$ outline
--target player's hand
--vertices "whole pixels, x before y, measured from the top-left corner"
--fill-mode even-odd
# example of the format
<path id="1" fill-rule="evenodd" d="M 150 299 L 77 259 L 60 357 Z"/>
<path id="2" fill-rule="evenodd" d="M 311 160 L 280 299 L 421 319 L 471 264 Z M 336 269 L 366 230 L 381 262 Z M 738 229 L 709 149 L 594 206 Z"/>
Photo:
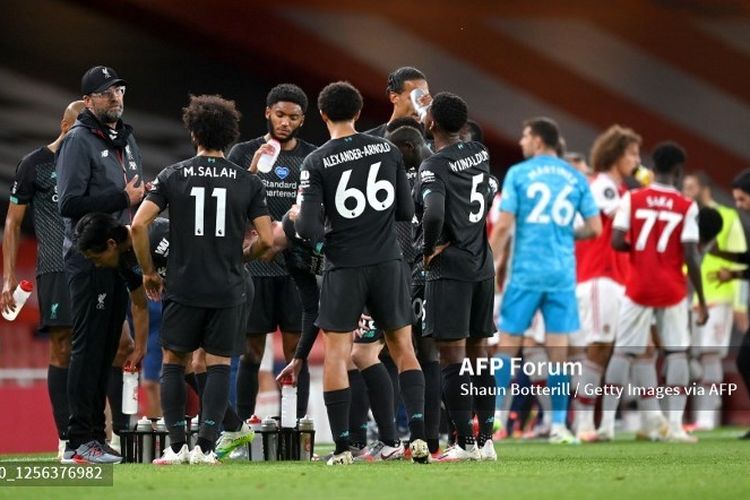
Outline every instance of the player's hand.
<path id="1" fill-rule="evenodd" d="M 304 360 L 299 358 L 293 358 L 291 362 L 282 370 L 276 378 L 276 380 L 280 385 L 283 379 L 290 378 L 293 386 L 297 385 L 298 378 L 302 368 Z"/>
<path id="2" fill-rule="evenodd" d="M 145 349 L 142 347 L 136 345 L 134 349 L 126 358 L 123 364 L 123 371 L 138 371 L 138 367 L 143 358 L 145 354 Z"/>
<path id="3" fill-rule="evenodd" d="M 495 277 L 496 289 L 499 293 L 503 291 L 506 280 L 507 274 L 507 265 L 501 264 L 496 266 Z"/>
<path id="4" fill-rule="evenodd" d="M 718 271 L 713 271 L 708 273 L 707 277 L 710 282 L 717 282 L 721 284 L 727 283 L 733 279 L 733 275 L 732 271 L 726 268 L 722 268 Z"/>
<path id="5" fill-rule="evenodd" d="M 451 243 L 446 243 L 444 244 L 436 245 L 435 249 L 431 255 L 423 257 L 423 264 L 425 269 L 428 269 L 432 260 L 444 251 Z"/>
<path id="6" fill-rule="evenodd" d="M 7 276 L 4 281 L 2 292 L 0 296 L 0 309 L 4 312 L 14 312 L 16 305 L 13 294 L 18 284 L 17 279 L 13 276 Z"/>
<path id="7" fill-rule="evenodd" d="M 125 190 L 129 198 L 130 206 L 133 206 L 141 202 L 144 196 L 145 192 L 145 184 L 139 181 L 139 176 L 135 175 L 126 185 Z"/>
<path id="8" fill-rule="evenodd" d="M 292 222 L 296 221 L 299 214 L 299 207 L 297 204 L 293 204 L 290 208 L 288 214 L 289 220 L 293 221 Z"/>
<path id="9" fill-rule="evenodd" d="M 258 148 L 254 154 L 248 169 L 252 173 L 257 173 L 258 167 L 258 163 L 260 158 L 263 154 L 267 154 L 271 155 L 275 154 L 275 148 L 267 143 L 265 143 Z"/>
<path id="10" fill-rule="evenodd" d="M 705 304 L 698 304 L 695 311 L 696 317 L 696 323 L 698 326 L 702 326 L 706 324 L 709 318 L 709 315 L 707 307 Z"/>
<path id="11" fill-rule="evenodd" d="M 143 284 L 147 295 L 150 300 L 160 302 L 163 291 L 163 281 L 157 272 L 152 273 L 143 275 Z"/>

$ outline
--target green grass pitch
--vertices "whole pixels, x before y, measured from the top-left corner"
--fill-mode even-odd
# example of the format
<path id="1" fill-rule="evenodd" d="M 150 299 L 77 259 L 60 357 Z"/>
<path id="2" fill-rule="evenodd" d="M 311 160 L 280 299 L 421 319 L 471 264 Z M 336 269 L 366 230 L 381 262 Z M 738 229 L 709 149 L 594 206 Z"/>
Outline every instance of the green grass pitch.
<path id="1" fill-rule="evenodd" d="M 750 441 L 737 441 L 739 430 L 724 430 L 698 434 L 702 440 L 697 445 L 634 442 L 627 434 L 615 442 L 575 446 L 555 446 L 540 442 L 505 441 L 498 444 L 499 462 L 420 465 L 402 462 L 398 463 L 356 464 L 349 467 L 327 467 L 321 463 L 280 463 L 270 464 L 226 463 L 219 466 L 183 466 L 161 467 L 137 464 L 115 466 L 114 486 L 89 488 L 57 487 L 52 488 L 0 486 L 0 498 L 25 499 L 118 499 L 143 500 L 252 498 L 273 499 L 401 498 L 420 499 L 525 498 L 632 500 L 663 499 L 750 499 Z"/>

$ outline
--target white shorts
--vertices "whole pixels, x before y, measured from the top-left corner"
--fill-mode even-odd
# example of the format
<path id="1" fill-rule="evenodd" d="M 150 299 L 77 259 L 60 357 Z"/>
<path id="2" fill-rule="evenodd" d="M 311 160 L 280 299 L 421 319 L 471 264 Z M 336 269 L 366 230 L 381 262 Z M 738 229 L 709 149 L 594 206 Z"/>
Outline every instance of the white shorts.
<path id="1" fill-rule="evenodd" d="M 717 353 L 724 357 L 728 354 L 728 348 L 732 331 L 734 315 L 733 304 L 716 304 L 708 307 L 709 318 L 706 324 L 702 326 L 698 326 L 695 322 L 695 314 L 691 322 L 691 337 L 692 351 L 697 355 L 704 353 Z"/>
<path id="2" fill-rule="evenodd" d="M 581 325 L 581 333 L 575 336 L 581 339 L 576 342 L 571 341 L 571 346 L 579 343 L 583 346 L 595 343 L 613 343 L 615 340 L 621 303 L 624 296 L 624 287 L 610 278 L 601 277 L 592 279 L 577 285 L 576 294 L 578 302 Z"/>
<path id="3" fill-rule="evenodd" d="M 615 344 L 615 351 L 639 355 L 645 352 L 649 342 L 651 324 L 655 320 L 662 348 L 666 351 L 686 351 L 690 345 L 688 306 L 687 298 L 673 306 L 662 308 L 645 307 L 635 303 L 625 295 L 622 300 L 619 315 Z"/>

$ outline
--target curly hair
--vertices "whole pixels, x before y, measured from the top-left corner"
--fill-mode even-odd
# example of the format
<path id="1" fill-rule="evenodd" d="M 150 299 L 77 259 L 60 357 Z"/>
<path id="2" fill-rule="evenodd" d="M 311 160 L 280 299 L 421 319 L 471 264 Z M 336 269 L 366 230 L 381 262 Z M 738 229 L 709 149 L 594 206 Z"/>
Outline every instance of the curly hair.
<path id="1" fill-rule="evenodd" d="M 303 115 L 306 111 L 308 106 L 308 99 L 304 91 L 299 86 L 289 83 L 282 83 L 272 88 L 267 95 L 266 100 L 266 106 L 270 107 L 280 101 L 295 103 L 301 107 Z"/>
<path id="2" fill-rule="evenodd" d="M 345 81 L 340 81 L 331 83 L 323 88 L 318 97 L 318 106 L 320 111 L 326 114 L 331 121 L 338 122 L 352 120 L 361 110 L 363 106 L 363 100 L 361 95 L 357 88 L 350 83 Z"/>
<path id="3" fill-rule="evenodd" d="M 603 172 L 608 170 L 624 155 L 627 148 L 632 144 L 636 144 L 640 145 L 642 141 L 641 137 L 631 129 L 617 125 L 612 125 L 603 133 L 598 136 L 592 146 L 590 155 L 592 168 L 596 171 Z"/>
<path id="4" fill-rule="evenodd" d="M 655 146 L 652 155 L 655 172 L 666 174 L 670 173 L 676 168 L 684 164 L 687 158 L 685 150 L 675 142 L 664 142 Z"/>
<path id="5" fill-rule="evenodd" d="M 445 131 L 449 133 L 458 133 L 468 121 L 468 107 L 465 101 L 457 95 L 449 92 L 440 92 L 433 97 L 432 103 L 430 108 L 432 117 L 439 126 Z"/>
<path id="6" fill-rule="evenodd" d="M 239 122 L 241 115 L 237 109 L 234 101 L 224 99 L 219 95 L 203 95 L 197 96 L 191 95 L 189 104 L 182 109 L 182 118 L 184 126 L 193 136 L 196 144 L 211 150 L 224 150 L 239 137 Z"/>

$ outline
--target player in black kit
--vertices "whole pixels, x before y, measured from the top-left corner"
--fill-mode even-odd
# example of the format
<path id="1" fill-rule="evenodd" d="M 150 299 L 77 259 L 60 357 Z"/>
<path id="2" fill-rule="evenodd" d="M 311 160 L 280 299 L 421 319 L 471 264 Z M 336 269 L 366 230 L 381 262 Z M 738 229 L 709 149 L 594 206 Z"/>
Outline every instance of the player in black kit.
<path id="1" fill-rule="evenodd" d="M 348 417 L 351 396 L 346 369 L 352 346 L 352 333 L 357 327 L 361 313 L 366 306 L 374 320 L 384 331 L 390 352 L 399 368 L 402 393 L 409 417 L 412 456 L 415 461 L 427 462 L 429 454 L 424 438 L 424 378 L 414 353 L 411 337 L 411 312 L 406 270 L 393 226 L 395 220 L 412 220 L 413 205 L 400 151 L 387 141 L 356 132 L 354 126 L 362 107 L 362 99 L 358 90 L 345 81 L 327 85 L 318 96 L 318 107 L 332 139 L 309 156 L 303 164 L 301 176 L 302 197 L 300 211 L 295 227 L 300 236 L 317 242 L 323 234 L 326 263 L 321 294 L 318 324 L 324 332 L 326 349 L 324 368 L 324 396 L 336 449 L 327 464 L 350 464 L 352 460 L 349 444 Z M 325 227 L 320 220 L 320 204 L 324 207 Z"/>
<path id="2" fill-rule="evenodd" d="M 222 151 L 237 138 L 239 115 L 233 102 L 214 96 L 191 96 L 189 105 L 183 109 L 183 121 L 197 149 L 197 156 L 166 168 L 158 176 L 151 191 L 137 212 L 132 225 L 133 245 L 143 272 L 143 281 L 150 298 L 159 299 L 164 288 L 151 258 L 147 228 L 162 210 L 170 208 L 170 250 L 167 262 L 167 285 L 163 310 L 162 343 L 164 354 L 161 383 L 162 407 L 171 442 L 161 458 L 154 460 L 156 464 L 195 463 L 217 463 L 218 459 L 213 450 L 228 402 L 230 356 L 238 351 L 238 333 L 246 299 L 245 275 L 243 268 L 243 239 L 249 222 L 253 223 L 259 235 L 250 253 L 257 257 L 270 248 L 272 241 L 271 223 L 265 200 L 265 191 L 258 177 L 225 159 Z M 185 394 L 184 373 L 191 352 L 200 347 L 206 351 L 207 376 L 201 407 L 201 422 L 197 446 L 188 452 L 185 433 Z"/>
<path id="3" fill-rule="evenodd" d="M 265 116 L 268 127 L 268 134 L 249 141 L 236 144 L 229 153 L 228 159 L 258 175 L 265 187 L 269 212 L 273 220 L 279 222 L 295 202 L 299 186 L 300 167 L 306 156 L 314 150 L 315 146 L 297 137 L 303 123 L 309 101 L 303 90 L 292 84 L 280 84 L 271 89 L 266 98 Z M 254 413 L 258 387 L 258 373 L 265 346 L 267 334 L 275 332 L 277 328 L 281 331 L 284 353 L 287 363 L 291 360 L 300 337 L 302 310 L 299 294 L 284 260 L 283 254 L 279 254 L 272 262 L 255 261 L 248 264 L 255 288 L 255 296 L 248 320 L 246 350 L 241 359 L 237 380 L 237 400 L 238 412 L 244 420 Z M 267 142 L 272 139 L 281 143 L 281 152 L 269 172 L 258 171 L 258 161 L 263 152 L 270 152 Z M 299 375 L 298 417 L 302 417 L 306 412 L 309 390 L 309 373 L 305 362 Z"/>
<path id="4" fill-rule="evenodd" d="M 429 88 L 424 74 L 418 69 L 413 67 L 405 66 L 394 70 L 388 77 L 386 90 L 386 94 L 393 105 L 392 115 L 387 122 L 365 132 L 366 134 L 378 137 L 385 137 L 388 131 L 389 125 L 396 120 L 406 117 L 417 119 L 419 118 L 411 99 L 411 91 L 418 88 L 423 91 L 425 95 L 422 102 L 429 101 Z"/>
<path id="5" fill-rule="evenodd" d="M 443 92 L 435 96 L 426 118 L 427 126 L 433 135 L 437 152 L 421 165 L 415 190 L 418 217 L 422 217 L 423 235 L 423 264 L 426 271 L 426 283 L 424 307 L 425 321 L 424 335 L 433 336 L 439 344 L 445 397 L 449 412 L 456 425 L 458 436 L 457 445 L 447 451 L 440 459 L 445 461 L 497 459 L 491 440 L 494 416 L 494 395 L 474 398 L 474 406 L 479 422 L 479 447 L 474 442 L 472 419 L 472 395 L 463 395 L 462 387 L 493 388 L 495 381 L 489 372 L 471 377 L 460 373 L 461 363 L 467 355 L 471 358 L 487 356 L 486 341 L 495 331 L 492 319 L 494 290 L 493 260 L 485 229 L 487 209 L 494 194 L 490 181 L 489 156 L 485 147 L 477 142 L 462 143 L 459 133 L 467 120 L 468 111 L 465 102 L 456 95 Z"/>

